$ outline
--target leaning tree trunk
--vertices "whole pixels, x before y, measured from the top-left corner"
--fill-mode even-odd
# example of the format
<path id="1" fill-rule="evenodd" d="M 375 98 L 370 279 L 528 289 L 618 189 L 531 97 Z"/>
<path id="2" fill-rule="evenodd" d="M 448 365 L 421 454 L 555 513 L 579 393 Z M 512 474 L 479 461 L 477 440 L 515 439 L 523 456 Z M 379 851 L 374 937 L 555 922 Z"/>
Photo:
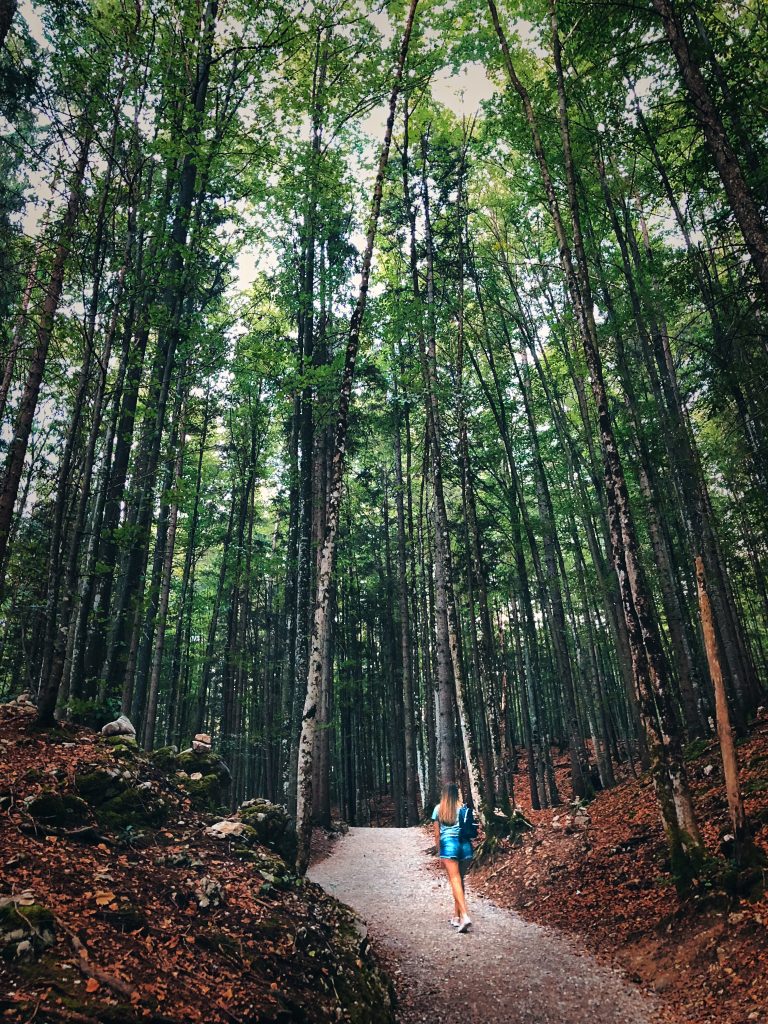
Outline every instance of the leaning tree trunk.
<path id="1" fill-rule="evenodd" d="M 368 295 L 374 244 L 382 200 L 385 173 L 391 144 L 397 101 L 401 85 L 418 0 L 411 0 L 390 96 L 387 123 L 376 176 L 361 269 L 358 296 L 351 318 L 338 404 L 325 528 L 317 581 L 317 596 L 313 622 L 306 698 L 304 707 L 298 761 L 296 818 L 298 835 L 297 870 L 304 875 L 309 864 L 312 824 L 312 766 L 318 698 L 321 690 L 324 653 L 330 600 L 331 578 L 339 521 L 350 405 L 361 330 Z"/>
<path id="2" fill-rule="evenodd" d="M 0 383 L 0 425 L 4 419 L 7 401 L 15 367 L 17 356 L 23 340 L 28 318 L 28 311 L 32 293 L 36 284 L 40 248 L 39 244 L 27 275 L 27 279 L 18 315 L 14 327 L 11 342 L 5 357 L 5 363 L 2 381 Z"/>
<path id="3" fill-rule="evenodd" d="M 0 592 L 4 587 L 6 557 L 11 524 L 49 348 L 62 289 L 65 269 L 81 204 L 81 194 L 92 137 L 91 126 L 84 125 L 76 165 L 73 173 L 66 207 L 61 224 L 50 274 L 37 327 L 36 345 L 32 354 L 25 385 L 17 412 L 13 436 L 8 450 L 0 493 Z M 52 715 L 45 716 L 48 724 L 52 721 Z"/>
<path id="4" fill-rule="evenodd" d="M 724 772 L 726 795 L 733 829 L 735 856 L 737 862 L 741 859 L 750 840 L 739 776 L 739 769 L 727 697 L 717 644 L 712 606 L 707 592 L 704 565 L 701 555 L 696 555 L 697 586 L 704 640 L 710 674 L 714 686 L 718 736 Z"/>
<path id="5" fill-rule="evenodd" d="M 668 41 L 681 73 L 692 106 L 712 155 L 715 165 L 724 187 L 731 209 L 740 229 L 766 298 L 768 301 L 768 229 L 742 170 L 738 157 L 733 148 L 724 123 L 686 38 L 683 25 L 673 0 L 651 0 L 661 18 Z"/>

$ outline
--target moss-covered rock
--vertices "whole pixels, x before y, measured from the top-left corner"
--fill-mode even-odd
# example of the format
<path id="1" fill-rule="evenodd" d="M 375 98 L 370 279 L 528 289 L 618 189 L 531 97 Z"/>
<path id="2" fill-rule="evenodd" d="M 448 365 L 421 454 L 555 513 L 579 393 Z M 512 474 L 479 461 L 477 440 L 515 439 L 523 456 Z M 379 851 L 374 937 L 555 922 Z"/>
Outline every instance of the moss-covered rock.
<path id="1" fill-rule="evenodd" d="M 28 959 L 36 957 L 55 941 L 55 918 L 51 911 L 40 904 L 22 905 L 12 898 L 0 899 L 0 956 L 6 960 Z"/>
<path id="2" fill-rule="evenodd" d="M 334 982 L 334 988 L 345 1011 L 344 1019 L 354 1024 L 393 1024 L 396 998 L 392 984 L 373 959 L 365 925 L 350 913 L 346 914 L 337 932 L 335 944 L 339 955 L 339 962 Z"/>
<path id="3" fill-rule="evenodd" d="M 210 751 L 196 751 L 191 749 L 183 751 L 177 755 L 175 766 L 177 770 L 176 781 L 179 785 L 190 797 L 194 807 L 202 811 L 216 812 L 225 807 L 232 774 L 225 762 L 217 755 Z"/>
<path id="4" fill-rule="evenodd" d="M 252 848 L 244 844 L 241 839 L 233 848 L 233 851 L 238 858 L 252 865 L 263 882 L 261 892 L 267 892 L 271 889 L 284 890 L 296 884 L 297 876 L 290 866 L 280 857 L 273 854 L 266 853 L 262 848 Z"/>
<path id="5" fill-rule="evenodd" d="M 177 760 L 178 768 L 190 775 L 199 773 L 204 776 L 212 774 L 219 778 L 223 786 L 228 786 L 231 781 L 231 773 L 225 762 L 216 754 L 210 751 L 206 752 L 189 749 L 180 753 Z"/>
<path id="6" fill-rule="evenodd" d="M 166 820 L 168 809 L 164 800 L 147 785 L 140 785 L 130 776 L 115 770 L 100 768 L 76 773 L 75 784 L 79 793 L 94 809 L 94 813 L 102 826 L 115 832 L 159 827 Z"/>
<path id="7" fill-rule="evenodd" d="M 150 792 L 141 790 L 137 787 L 127 787 L 123 792 L 97 809 L 96 814 L 100 822 L 110 829 L 119 832 L 129 827 L 133 829 L 157 828 L 166 820 L 168 809 L 164 801 Z"/>
<path id="8" fill-rule="evenodd" d="M 263 799 L 257 799 L 245 802 L 239 810 L 241 820 L 254 829 L 259 842 L 277 852 L 287 863 L 292 864 L 296 861 L 297 839 L 295 825 L 286 808 Z"/>
<path id="9" fill-rule="evenodd" d="M 135 738 L 125 735 L 117 735 L 103 738 L 102 742 L 106 746 L 110 747 L 114 755 L 120 759 L 132 761 L 141 755 Z"/>
<path id="10" fill-rule="evenodd" d="M 214 812 L 223 808 L 225 804 L 226 794 L 226 787 L 222 787 L 221 781 L 214 773 L 197 778 L 193 778 L 181 776 L 177 777 L 177 781 L 180 786 L 189 796 L 194 807 L 201 810 Z"/>
<path id="11" fill-rule="evenodd" d="M 76 828 L 86 824 L 90 817 L 88 805 L 84 800 L 77 796 L 70 794 L 62 794 L 52 791 L 45 791 L 27 803 L 27 810 L 36 823 L 43 827 L 49 826 L 65 828 Z"/>
<path id="12" fill-rule="evenodd" d="M 178 769 L 179 765 L 179 757 L 177 748 L 174 746 L 165 746 L 152 751 L 149 756 L 152 763 L 162 772 L 170 773 Z"/>
<path id="13" fill-rule="evenodd" d="M 96 766 L 78 770 L 75 776 L 75 785 L 81 797 L 92 806 L 99 807 L 122 793 L 126 787 L 126 782 L 125 778 L 119 769 Z"/>

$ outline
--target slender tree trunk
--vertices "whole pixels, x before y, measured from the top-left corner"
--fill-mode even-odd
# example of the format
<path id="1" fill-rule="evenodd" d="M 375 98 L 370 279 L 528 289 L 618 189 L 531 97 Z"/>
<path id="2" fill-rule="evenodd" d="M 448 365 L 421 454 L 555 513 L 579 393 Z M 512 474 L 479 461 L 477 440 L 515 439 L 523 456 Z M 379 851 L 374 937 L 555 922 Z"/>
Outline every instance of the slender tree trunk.
<path id="1" fill-rule="evenodd" d="M 712 155 L 715 166 L 723 184 L 732 212 L 741 231 L 766 300 L 768 300 L 768 229 L 740 165 L 739 159 L 731 143 L 722 118 L 688 43 L 681 18 L 674 0 L 651 0 L 660 17 L 673 54 L 676 60 L 692 106 Z"/>
<path id="2" fill-rule="evenodd" d="M 23 340 L 28 318 L 28 313 L 31 297 L 36 284 L 40 249 L 39 244 L 28 273 L 27 279 L 18 315 L 15 322 L 10 345 L 5 357 L 5 363 L 2 381 L 0 381 L 0 425 L 4 421 L 8 395 L 12 381 L 16 363 L 17 356 Z"/>
<path id="3" fill-rule="evenodd" d="M 398 604 L 400 623 L 400 640 L 404 716 L 405 788 L 405 824 L 409 826 L 418 823 L 418 808 L 415 713 L 414 706 L 414 684 L 411 654 L 411 629 L 408 584 L 403 473 L 401 434 L 400 399 L 395 385 L 394 403 L 395 411 L 393 428 L 394 434 L 395 496 L 397 528 L 397 556 Z"/>
<path id="4" fill-rule="evenodd" d="M 203 466 L 212 411 L 210 384 L 206 393 L 195 476 L 195 486 L 192 510 L 187 528 L 186 547 L 176 620 L 173 654 L 171 659 L 169 704 L 166 731 L 166 742 L 172 742 L 172 737 L 176 735 L 181 701 L 180 682 L 182 668 L 184 637 L 187 622 L 190 616 L 194 589 L 194 567 L 197 545 L 197 537 L 200 515 Z"/>
<path id="5" fill-rule="evenodd" d="M 300 874 L 304 874 L 309 864 L 312 824 L 312 763 L 318 699 L 322 682 L 323 658 L 329 606 L 331 577 L 339 521 L 350 404 L 361 329 L 367 301 L 374 245 L 381 206 L 385 172 L 388 161 L 397 103 L 417 4 L 419 0 L 411 0 L 391 92 L 386 129 L 375 182 L 362 264 L 358 297 L 351 317 L 336 421 L 325 531 L 317 582 L 317 596 L 313 622 L 307 692 L 303 714 L 298 763 L 296 820 L 299 839 L 297 867 Z"/>
<path id="6" fill-rule="evenodd" d="M 179 507 L 178 489 L 181 483 L 185 448 L 185 406 L 182 406 L 176 439 L 176 454 L 172 485 L 174 492 L 170 506 L 168 526 L 166 535 L 158 609 L 155 623 L 154 640 L 147 698 L 147 709 L 144 721 L 143 738 L 143 746 L 148 750 L 153 750 L 156 728 L 159 687 L 165 643 L 166 626 L 172 580 Z"/>
<path id="7" fill-rule="evenodd" d="M 627 488 L 614 431 L 598 348 L 590 283 L 583 251 L 558 31 L 554 4 L 550 4 L 553 47 L 557 77 L 560 123 L 576 258 L 575 266 L 529 94 L 517 76 L 493 0 L 487 1 L 500 43 L 509 80 L 523 103 L 557 238 L 560 257 L 589 372 L 598 418 L 613 558 L 622 594 L 622 600 L 633 663 L 633 673 L 651 760 L 651 770 L 676 877 L 682 884 L 696 871 L 702 845 L 694 816 L 669 688 L 669 683 L 650 594 L 643 572 Z"/>
<path id="8" fill-rule="evenodd" d="M 696 555 L 697 584 L 705 646 L 710 673 L 714 685 L 718 736 L 724 773 L 726 793 L 733 831 L 736 860 L 740 860 L 745 852 L 743 847 L 750 841 L 739 777 L 739 769 L 728 703 L 715 633 L 715 627 L 712 606 L 707 593 L 703 561 L 701 555 Z"/>
<path id="9" fill-rule="evenodd" d="M 77 160 L 72 177 L 65 211 L 60 225 L 50 273 L 37 325 L 36 344 L 30 361 L 25 385 L 17 412 L 13 435 L 7 454 L 0 492 L 0 593 L 4 589 L 6 557 L 11 524 L 38 399 L 62 290 L 65 270 L 81 205 L 82 189 L 92 138 L 91 128 L 84 124 Z M 52 714 L 47 712 L 40 720 L 40 724 L 51 724 Z"/>
<path id="10" fill-rule="evenodd" d="M 466 695 L 465 679 L 458 634 L 459 618 L 453 579 L 449 526 L 444 490 L 442 443 L 438 392 L 435 325 L 434 272 L 433 264 L 434 250 L 432 235 L 427 167 L 428 159 L 426 136 L 422 136 L 422 157 L 423 165 L 422 188 L 427 268 L 425 311 L 428 325 L 426 333 L 418 332 L 427 404 L 427 426 L 431 455 L 432 480 L 435 509 L 435 564 L 440 573 L 436 578 L 436 592 L 439 601 L 440 586 L 444 588 L 448 643 L 459 723 L 472 802 L 481 818 L 484 812 L 485 786 L 481 777 Z M 440 765 L 443 782 L 455 781 L 454 765 Z M 417 278 L 414 274 L 414 296 L 418 299 Z M 415 252 L 412 227 L 411 252 Z"/>

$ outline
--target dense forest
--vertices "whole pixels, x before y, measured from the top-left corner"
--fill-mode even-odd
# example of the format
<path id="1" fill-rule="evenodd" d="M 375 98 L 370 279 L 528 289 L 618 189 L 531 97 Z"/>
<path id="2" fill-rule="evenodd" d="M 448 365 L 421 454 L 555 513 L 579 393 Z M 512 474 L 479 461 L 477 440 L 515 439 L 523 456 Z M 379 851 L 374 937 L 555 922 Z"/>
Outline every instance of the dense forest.
<path id="1" fill-rule="evenodd" d="M 441 782 L 457 778 L 487 822 L 510 822 L 512 771 L 525 750 L 531 806 L 548 807 L 612 787 L 617 770 L 650 770 L 675 873 L 684 885 L 704 855 L 686 772 L 686 752 L 718 736 L 737 859 L 751 848 L 739 780 L 738 745 L 764 695 L 768 655 L 768 223 L 768 13 L 760 0 L 585 2 L 581 0 L 312 0 L 1 1 L 0 368 L 0 697 L 32 692 L 43 728 L 62 718 L 99 726 L 123 712 L 149 750 L 208 733 L 233 772 L 232 803 L 256 795 L 287 804 L 299 823 L 299 865 L 306 867 L 312 824 L 374 822 L 382 797 L 392 798 L 396 823 L 411 826 L 434 804 Z M 570 782 L 557 785 L 552 751 L 569 758 Z"/>

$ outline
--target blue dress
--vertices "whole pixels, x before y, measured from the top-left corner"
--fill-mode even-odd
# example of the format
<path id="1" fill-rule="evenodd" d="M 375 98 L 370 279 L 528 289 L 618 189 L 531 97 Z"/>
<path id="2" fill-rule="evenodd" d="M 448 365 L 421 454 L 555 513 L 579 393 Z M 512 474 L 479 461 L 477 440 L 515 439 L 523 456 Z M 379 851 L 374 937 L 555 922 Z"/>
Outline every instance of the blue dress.
<path id="1" fill-rule="evenodd" d="M 457 822 L 451 826 L 440 822 L 440 829 L 439 856 L 444 859 L 451 859 L 462 860 L 472 858 L 473 854 L 471 842 L 460 837 L 460 828 L 457 815 Z M 439 805 L 436 805 L 433 812 L 432 821 L 438 821 Z"/>

